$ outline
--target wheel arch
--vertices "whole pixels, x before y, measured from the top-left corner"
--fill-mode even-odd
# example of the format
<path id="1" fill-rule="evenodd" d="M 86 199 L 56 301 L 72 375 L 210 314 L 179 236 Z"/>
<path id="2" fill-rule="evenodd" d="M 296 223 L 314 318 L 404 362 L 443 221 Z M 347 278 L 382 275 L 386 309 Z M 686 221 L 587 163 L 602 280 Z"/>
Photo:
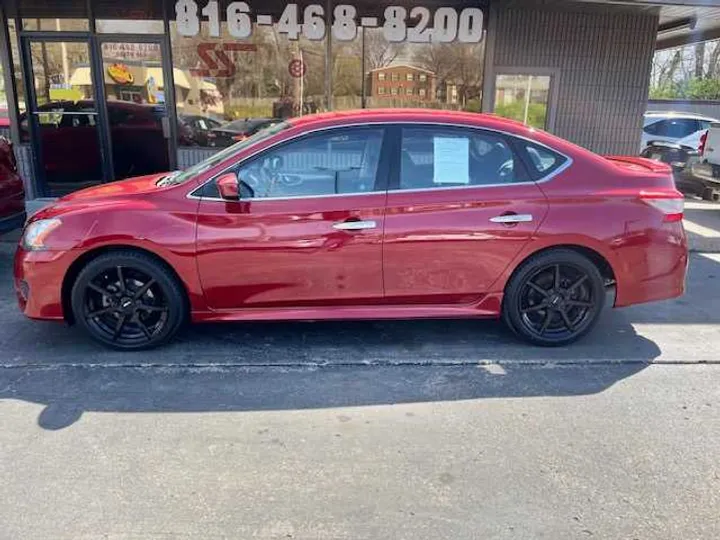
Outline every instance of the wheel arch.
<path id="1" fill-rule="evenodd" d="M 190 303 L 190 292 L 187 285 L 176 270 L 166 259 L 154 252 L 144 248 L 132 245 L 122 245 L 107 245 L 94 248 L 80 255 L 70 266 L 64 276 L 61 287 L 61 298 L 63 315 L 66 322 L 71 325 L 75 322 L 71 304 L 71 296 L 72 288 L 80 272 L 93 260 L 102 255 L 115 252 L 132 251 L 145 254 L 166 268 L 173 276 L 181 286 L 184 292 L 185 306 L 189 311 Z"/>
<path id="2" fill-rule="evenodd" d="M 512 278 L 527 261 L 541 254 L 556 250 L 567 250 L 576 252 L 586 257 L 597 267 L 605 281 L 606 286 L 617 282 L 617 272 L 608 258 L 598 250 L 588 246 L 575 243 L 561 243 L 544 246 L 523 255 L 514 266 L 503 281 L 503 290 L 512 279 Z"/>

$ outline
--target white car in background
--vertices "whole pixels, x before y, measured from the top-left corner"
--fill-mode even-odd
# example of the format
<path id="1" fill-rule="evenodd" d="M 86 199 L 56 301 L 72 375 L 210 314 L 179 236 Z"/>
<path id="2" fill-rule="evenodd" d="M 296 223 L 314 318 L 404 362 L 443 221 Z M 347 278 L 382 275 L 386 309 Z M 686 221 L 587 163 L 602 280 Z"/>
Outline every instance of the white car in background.
<path id="1" fill-rule="evenodd" d="M 699 137 L 701 133 L 709 129 L 711 123 L 720 121 L 714 118 L 693 113 L 664 111 L 646 112 L 644 118 L 644 125 L 642 135 L 641 152 L 654 142 L 676 142 L 691 136 L 697 136 L 699 146 Z"/>
<path id="2" fill-rule="evenodd" d="M 702 149 L 700 158 L 703 162 L 708 164 L 711 168 L 712 176 L 716 178 L 720 181 L 720 123 L 716 123 L 712 123 L 702 144 Z"/>

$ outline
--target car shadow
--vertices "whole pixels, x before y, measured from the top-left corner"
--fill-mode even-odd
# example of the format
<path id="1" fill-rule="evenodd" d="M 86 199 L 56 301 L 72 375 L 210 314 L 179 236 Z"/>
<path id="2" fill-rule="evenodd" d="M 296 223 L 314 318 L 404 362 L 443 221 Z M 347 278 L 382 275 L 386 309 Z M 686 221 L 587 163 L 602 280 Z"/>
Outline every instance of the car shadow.
<path id="1" fill-rule="evenodd" d="M 98 368 L 75 366 L 44 368 L 8 368 L 0 371 L 0 400 L 19 400 L 44 405 L 38 417 L 38 426 L 49 431 L 63 429 L 79 421 L 85 412 L 135 413 L 193 413 L 300 410 L 502 398 L 587 395 L 600 392 L 647 367 L 645 363 L 530 365 L 521 364 L 480 366 L 352 366 L 243 368 L 223 366 L 198 368 L 186 367 L 124 367 Z"/>
<path id="2" fill-rule="evenodd" d="M 498 321 L 462 320 L 275 322 L 195 325 L 187 328 L 172 344 L 151 352 L 123 353 L 111 351 L 89 341 L 78 329 L 52 323 L 26 321 L 5 294 L 0 300 L 0 350 L 4 359 L 0 368 L 0 400 L 20 400 L 44 406 L 37 423 L 46 430 L 62 429 L 78 421 L 85 412 L 149 413 L 198 412 L 238 412 L 264 410 L 292 410 L 502 398 L 507 397 L 574 396 L 598 393 L 646 368 L 661 352 L 656 343 L 635 332 L 631 310 L 606 310 L 594 331 L 581 341 L 569 347 L 549 348 L 532 347 L 519 341 Z"/>

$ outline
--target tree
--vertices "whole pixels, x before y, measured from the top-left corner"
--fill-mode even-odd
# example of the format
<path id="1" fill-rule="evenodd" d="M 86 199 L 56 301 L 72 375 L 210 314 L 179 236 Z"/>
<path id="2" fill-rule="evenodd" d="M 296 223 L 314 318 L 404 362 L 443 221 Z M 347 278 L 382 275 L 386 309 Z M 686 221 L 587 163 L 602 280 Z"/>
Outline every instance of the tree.
<path id="1" fill-rule="evenodd" d="M 720 95 L 717 91 L 717 81 L 720 76 L 720 40 L 714 40 L 657 52 L 654 57 L 651 75 L 650 98 L 720 99 Z"/>

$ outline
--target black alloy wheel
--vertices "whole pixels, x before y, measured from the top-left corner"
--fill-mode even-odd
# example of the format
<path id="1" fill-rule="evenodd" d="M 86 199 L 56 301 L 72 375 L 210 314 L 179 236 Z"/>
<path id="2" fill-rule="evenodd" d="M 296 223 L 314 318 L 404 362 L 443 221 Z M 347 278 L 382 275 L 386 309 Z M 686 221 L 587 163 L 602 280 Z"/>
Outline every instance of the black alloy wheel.
<path id="1" fill-rule="evenodd" d="M 91 337 L 104 344 L 120 350 L 137 350 L 155 347 L 169 340 L 178 330 L 185 320 L 187 312 L 184 291 L 170 270 L 146 254 L 130 251 L 124 251 L 103 255 L 91 261 L 80 273 L 73 287 L 71 301 L 75 320 Z"/>
<path id="2" fill-rule="evenodd" d="M 507 287 L 503 304 L 503 318 L 513 331 L 530 342 L 541 345 L 552 346 L 569 344 L 589 332 L 597 321 L 605 304 L 605 293 L 604 280 L 594 263 L 579 253 L 569 250 L 559 249 L 543 253 L 529 260 L 515 273 Z"/>

